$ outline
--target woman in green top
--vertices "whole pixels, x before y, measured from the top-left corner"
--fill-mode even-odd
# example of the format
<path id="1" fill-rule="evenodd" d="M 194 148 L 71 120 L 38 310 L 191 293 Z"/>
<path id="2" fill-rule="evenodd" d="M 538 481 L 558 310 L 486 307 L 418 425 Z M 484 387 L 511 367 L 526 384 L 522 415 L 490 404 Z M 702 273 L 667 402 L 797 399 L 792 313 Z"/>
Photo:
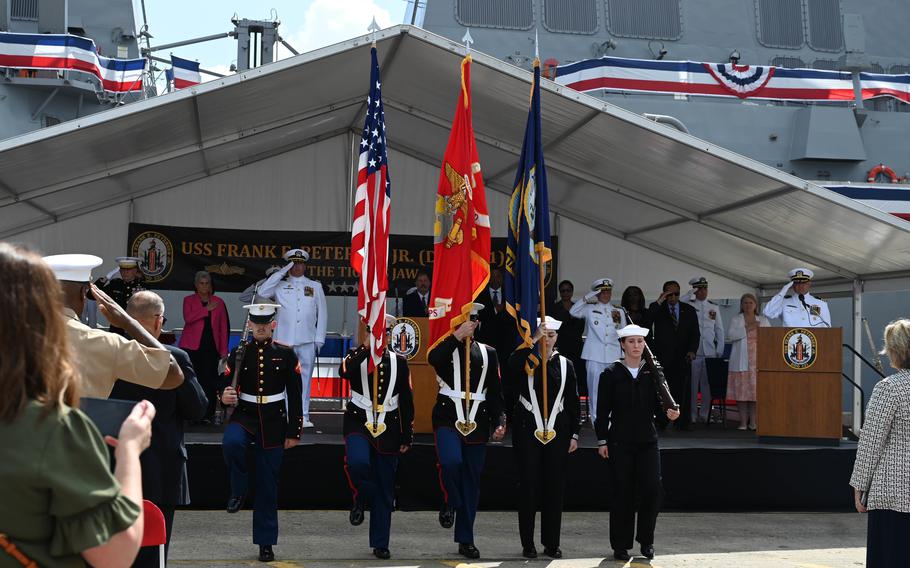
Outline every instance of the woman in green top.
<path id="1" fill-rule="evenodd" d="M 86 561 L 96 568 L 130 566 L 137 553 L 142 536 L 140 453 L 149 445 L 154 407 L 146 401 L 138 403 L 119 431 L 119 437 L 103 439 L 91 421 L 77 408 L 79 380 L 65 330 L 59 285 L 53 273 L 39 256 L 22 248 L 0 242 L 0 343 L 5 347 L 0 362 L 0 478 L 0 534 L 16 548 L 10 553 L 0 547 L 0 567 L 22 565 L 12 554 L 24 556 L 42 567 L 85 566 Z M 116 470 L 112 476 L 105 441 L 115 448 Z"/>

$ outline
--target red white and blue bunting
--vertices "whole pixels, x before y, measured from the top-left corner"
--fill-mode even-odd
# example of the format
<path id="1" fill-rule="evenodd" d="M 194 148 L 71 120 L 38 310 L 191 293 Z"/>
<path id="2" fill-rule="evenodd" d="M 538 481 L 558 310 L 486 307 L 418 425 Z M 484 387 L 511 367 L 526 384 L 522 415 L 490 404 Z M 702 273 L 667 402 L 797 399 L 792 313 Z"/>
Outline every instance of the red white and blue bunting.
<path id="1" fill-rule="evenodd" d="M 779 100 L 814 101 L 847 101 L 855 99 L 851 74 L 847 72 L 762 66 L 724 64 L 683 61 L 646 60 L 611 57 L 598 58 L 557 66 L 556 82 L 582 92 L 608 91 L 660 93 Z M 861 73 L 862 97 L 868 99 L 883 96 L 891 96 L 910 103 L 910 75 L 893 75 Z"/>
<path id="2" fill-rule="evenodd" d="M 119 93 L 142 90 L 143 85 L 142 79 L 146 64 L 146 59 L 114 59 L 100 56 L 93 40 L 69 34 L 31 34 L 0 32 L 0 67 L 27 69 L 60 70 L 71 70 L 92 74 L 99 80 L 104 91 Z"/>

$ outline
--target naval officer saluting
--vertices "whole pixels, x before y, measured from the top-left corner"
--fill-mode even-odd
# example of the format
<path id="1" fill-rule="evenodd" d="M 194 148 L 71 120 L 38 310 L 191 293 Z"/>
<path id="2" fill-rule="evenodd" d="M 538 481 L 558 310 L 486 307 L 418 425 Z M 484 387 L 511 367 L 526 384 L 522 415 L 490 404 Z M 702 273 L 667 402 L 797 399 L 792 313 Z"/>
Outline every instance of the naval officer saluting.
<path id="1" fill-rule="evenodd" d="M 807 268 L 795 268 L 788 273 L 790 280 L 765 306 L 763 312 L 766 317 L 771 318 L 782 317 L 783 327 L 831 327 L 831 317 L 827 303 L 811 295 L 809 291 L 814 272 Z"/>
<path id="2" fill-rule="evenodd" d="M 537 552 L 534 541 L 534 530 L 536 511 L 541 509 L 541 541 L 544 546 L 544 554 L 552 558 L 561 558 L 560 534 L 567 456 L 576 450 L 580 423 L 580 407 L 573 363 L 555 351 L 560 321 L 547 315 L 545 324 L 538 319 L 534 343 L 545 342 L 548 356 L 546 393 L 544 389 L 542 365 L 538 364 L 531 375 L 527 373 L 526 365 L 533 352 L 531 348 L 519 348 L 510 357 L 509 366 L 513 380 L 505 382 L 504 389 L 507 394 L 507 407 L 512 406 L 513 441 L 520 480 L 519 509 L 519 531 L 525 558 L 537 558 Z M 544 404 L 544 393 L 548 399 Z"/>
<path id="3" fill-rule="evenodd" d="M 229 385 L 221 395 L 221 402 L 227 406 L 237 405 L 227 424 L 223 439 L 223 453 L 230 475 L 231 496 L 227 506 L 227 513 L 235 513 L 242 507 L 249 485 L 246 456 L 247 447 L 255 444 L 256 486 L 253 519 L 253 543 L 259 545 L 259 561 L 267 562 L 275 559 L 272 547 L 277 543 L 278 531 L 277 500 L 278 478 L 284 450 L 298 446 L 302 426 L 299 366 L 292 350 L 272 341 L 272 324 L 277 304 L 251 304 L 243 307 L 251 311 L 248 318 L 253 338 L 247 345 L 235 347 L 228 357 L 229 364 L 234 364 L 238 348 L 244 348 L 236 390 Z M 225 375 L 232 376 L 232 370 L 228 368 Z"/>
<path id="4" fill-rule="evenodd" d="M 309 259 L 309 253 L 298 248 L 289 250 L 283 258 L 290 262 L 283 268 L 270 275 L 261 286 L 258 293 L 260 297 L 273 299 L 281 306 L 275 331 L 275 340 L 292 348 L 300 363 L 300 373 L 303 381 L 302 394 L 303 427 L 314 427 L 309 417 L 311 379 L 317 352 L 321 349 L 325 341 L 328 316 L 324 292 L 320 283 L 305 276 L 306 269 L 305 264 Z"/>
<path id="5" fill-rule="evenodd" d="M 351 395 L 343 420 L 343 431 L 345 442 L 345 472 L 352 490 L 354 502 L 349 518 L 352 525 L 360 525 L 364 519 L 364 507 L 370 505 L 370 518 L 369 541 L 375 557 L 382 559 L 390 558 L 389 542 L 394 496 L 394 483 L 399 457 L 410 449 L 413 433 L 414 407 L 407 358 L 390 351 L 387 347 L 396 318 L 387 314 L 383 357 L 372 374 L 369 370 L 369 348 L 367 344 L 350 351 L 341 364 L 339 375 L 350 383 Z"/>
<path id="6" fill-rule="evenodd" d="M 506 430 L 498 362 L 495 349 L 471 339 L 479 324 L 478 311 L 484 308 L 484 304 L 474 303 L 470 317 L 428 353 L 428 361 L 436 371 L 439 390 L 432 417 L 444 504 L 439 514 L 440 525 L 445 529 L 455 525 L 454 540 L 459 543 L 459 554 L 472 559 L 479 558 L 480 554 L 474 543 L 473 527 L 479 500 L 480 476 L 484 465 L 487 440 L 502 441 Z M 470 355 L 466 362 L 466 341 L 470 342 Z M 466 375 L 469 368 L 469 390 L 462 377 Z"/>
<path id="7" fill-rule="evenodd" d="M 600 375 L 607 366 L 622 356 L 617 330 L 626 326 L 626 318 L 622 310 L 611 305 L 613 282 L 611 278 L 601 278 L 592 283 L 590 292 L 572 306 L 569 312 L 572 317 L 585 319 L 586 325 L 585 334 L 586 338 L 583 347 L 581 357 L 586 361 L 586 370 L 589 414 L 592 424 L 596 421 L 598 408 L 597 399 Z"/>

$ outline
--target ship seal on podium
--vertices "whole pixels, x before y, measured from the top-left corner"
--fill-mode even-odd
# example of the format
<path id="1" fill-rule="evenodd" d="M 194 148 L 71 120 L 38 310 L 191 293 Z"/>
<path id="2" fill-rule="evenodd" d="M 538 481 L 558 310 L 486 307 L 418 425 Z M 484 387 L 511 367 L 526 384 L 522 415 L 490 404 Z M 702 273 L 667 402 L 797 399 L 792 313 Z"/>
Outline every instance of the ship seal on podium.
<path id="1" fill-rule="evenodd" d="M 412 319 L 403 317 L 399 317 L 391 330 L 389 341 L 389 346 L 392 351 L 410 360 L 416 356 L 420 347 L 420 330 L 418 324 Z"/>
<path id="2" fill-rule="evenodd" d="M 784 335 L 783 342 L 783 356 L 786 363 L 789 367 L 799 370 L 805 369 L 810 367 L 815 363 L 817 354 L 817 341 L 815 335 L 807 329 L 801 328 L 794 328 Z"/>

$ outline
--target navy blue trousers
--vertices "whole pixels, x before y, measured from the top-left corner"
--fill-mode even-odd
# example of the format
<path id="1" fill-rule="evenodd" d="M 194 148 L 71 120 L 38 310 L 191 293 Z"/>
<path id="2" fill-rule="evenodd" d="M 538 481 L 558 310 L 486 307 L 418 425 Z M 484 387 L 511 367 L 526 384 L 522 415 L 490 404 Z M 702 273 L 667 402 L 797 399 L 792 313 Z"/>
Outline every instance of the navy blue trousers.
<path id="1" fill-rule="evenodd" d="M 229 470 L 232 496 L 244 496 L 248 493 L 249 479 L 246 458 L 246 451 L 249 446 L 255 444 L 256 483 L 253 522 L 253 543 L 259 545 L 277 545 L 278 529 L 277 500 L 279 473 L 284 451 L 283 447 L 264 449 L 259 441 L 261 437 L 258 433 L 250 433 L 238 424 L 231 421 L 226 427 L 223 439 L 223 454 Z"/>
<path id="2" fill-rule="evenodd" d="M 397 455 L 392 455 L 379 453 L 362 434 L 350 434 L 345 439 L 346 454 L 345 461 L 345 470 L 353 495 L 353 499 L 369 509 L 369 540 L 371 548 L 389 548 L 391 521 L 394 502 L 394 483 L 399 459 Z"/>
<path id="3" fill-rule="evenodd" d="M 435 431 L 435 436 L 440 483 L 446 503 L 456 510 L 456 518 L 454 528 L 454 540 L 459 543 L 471 545 L 474 541 L 473 528 L 479 501 L 480 479 L 485 460 L 486 444 L 467 444 L 461 434 L 453 428 L 441 427 Z"/>

